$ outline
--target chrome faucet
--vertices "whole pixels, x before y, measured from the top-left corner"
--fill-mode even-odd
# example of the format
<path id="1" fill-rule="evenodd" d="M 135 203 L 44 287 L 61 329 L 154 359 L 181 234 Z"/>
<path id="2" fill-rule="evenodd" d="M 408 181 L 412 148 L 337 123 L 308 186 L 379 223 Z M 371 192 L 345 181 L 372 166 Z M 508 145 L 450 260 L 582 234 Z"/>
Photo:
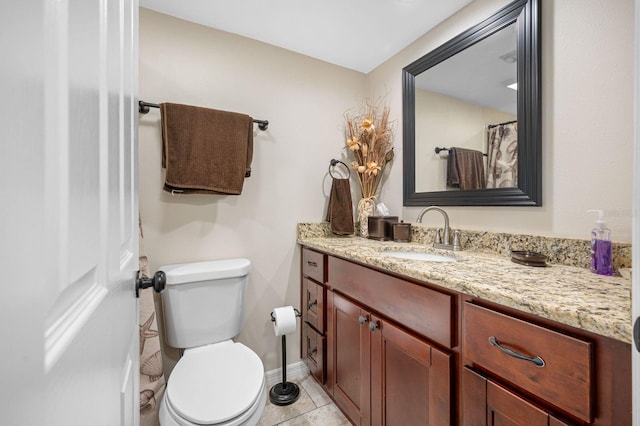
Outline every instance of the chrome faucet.
<path id="1" fill-rule="evenodd" d="M 418 223 L 422 223 L 422 219 L 425 213 L 429 211 L 437 211 L 441 213 L 444 219 L 444 223 L 443 234 L 441 235 L 439 228 L 436 232 L 436 236 L 434 240 L 434 247 L 437 248 L 457 251 L 462 249 L 459 238 L 459 230 L 454 231 L 453 243 L 451 240 L 451 229 L 449 225 L 449 218 L 447 213 L 443 209 L 436 206 L 431 206 L 424 209 L 418 214 L 417 221 Z"/>

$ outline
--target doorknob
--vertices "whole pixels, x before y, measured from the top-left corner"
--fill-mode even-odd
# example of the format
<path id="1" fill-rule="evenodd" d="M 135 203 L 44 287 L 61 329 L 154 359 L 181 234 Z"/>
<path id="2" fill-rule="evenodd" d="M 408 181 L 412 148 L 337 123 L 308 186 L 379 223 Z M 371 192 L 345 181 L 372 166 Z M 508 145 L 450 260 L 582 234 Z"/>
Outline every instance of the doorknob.
<path id="1" fill-rule="evenodd" d="M 155 273 L 153 278 L 149 278 L 143 277 L 138 270 L 136 279 L 135 284 L 136 297 L 139 298 L 139 290 L 148 288 L 152 286 L 155 292 L 160 293 L 165 288 L 166 284 L 166 274 L 162 271 L 158 271 Z"/>

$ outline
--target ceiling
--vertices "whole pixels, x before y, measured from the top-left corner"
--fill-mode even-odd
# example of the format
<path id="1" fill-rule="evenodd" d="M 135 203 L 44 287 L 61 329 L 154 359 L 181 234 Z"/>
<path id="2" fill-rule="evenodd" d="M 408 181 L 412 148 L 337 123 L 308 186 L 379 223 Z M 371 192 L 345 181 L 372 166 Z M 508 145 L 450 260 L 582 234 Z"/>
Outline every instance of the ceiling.
<path id="1" fill-rule="evenodd" d="M 516 25 L 512 24 L 506 27 L 418 75 L 415 80 L 416 87 L 425 90 L 449 96 L 472 104 L 489 107 L 513 115 L 517 115 L 517 92 L 506 86 L 517 81 L 517 38 Z"/>
<path id="2" fill-rule="evenodd" d="M 228 0 L 139 0 L 139 6 L 186 20 L 274 45 L 360 72 L 367 73 L 394 55 L 435 26 L 473 0 Z"/>

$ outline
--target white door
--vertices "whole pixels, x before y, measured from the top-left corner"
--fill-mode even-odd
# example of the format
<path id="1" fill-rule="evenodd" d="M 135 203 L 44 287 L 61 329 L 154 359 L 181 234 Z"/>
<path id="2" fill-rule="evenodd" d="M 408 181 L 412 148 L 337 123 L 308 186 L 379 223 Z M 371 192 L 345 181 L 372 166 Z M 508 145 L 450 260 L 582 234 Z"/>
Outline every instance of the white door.
<path id="1" fill-rule="evenodd" d="M 137 131 L 136 124 L 138 0 L 3 0 L 0 6 L 0 186 L 1 265 L 0 306 L 0 425 L 138 425 L 138 314 L 133 282 L 138 265 L 137 200 Z"/>

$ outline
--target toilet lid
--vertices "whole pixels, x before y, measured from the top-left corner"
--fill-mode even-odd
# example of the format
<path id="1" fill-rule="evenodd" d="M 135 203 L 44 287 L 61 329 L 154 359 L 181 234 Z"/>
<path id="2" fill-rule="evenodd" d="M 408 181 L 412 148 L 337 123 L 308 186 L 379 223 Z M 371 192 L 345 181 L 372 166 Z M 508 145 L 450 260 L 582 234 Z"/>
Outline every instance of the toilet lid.
<path id="1" fill-rule="evenodd" d="M 264 375 L 263 365 L 259 357 L 246 346 L 230 341 L 187 350 L 175 367 L 170 376 L 166 391 L 171 406 L 184 418 L 192 422 L 202 424 L 212 424 L 224 422 L 238 416 L 251 407 L 259 395 L 263 385 Z"/>

